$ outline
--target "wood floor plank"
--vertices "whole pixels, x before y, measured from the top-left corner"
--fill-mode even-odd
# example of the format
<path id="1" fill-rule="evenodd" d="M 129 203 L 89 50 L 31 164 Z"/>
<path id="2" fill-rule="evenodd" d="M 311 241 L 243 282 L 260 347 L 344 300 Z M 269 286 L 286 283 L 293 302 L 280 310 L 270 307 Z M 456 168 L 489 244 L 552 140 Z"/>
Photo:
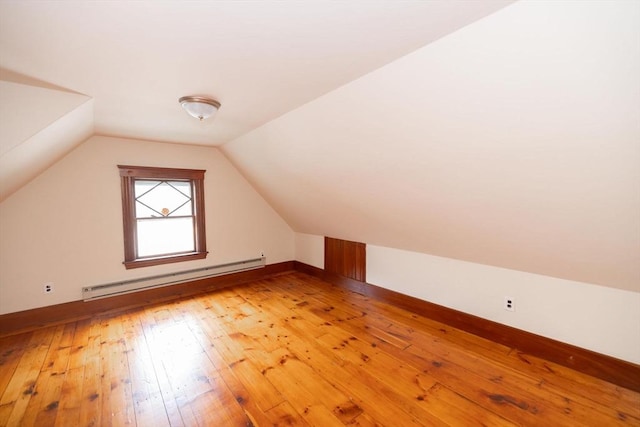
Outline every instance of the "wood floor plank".
<path id="1" fill-rule="evenodd" d="M 500 364 L 501 368 L 514 375 L 529 377 L 530 383 L 542 388 L 548 388 L 547 383 L 551 382 L 556 385 L 548 390 L 584 405 L 592 406 L 600 411 L 611 412 L 610 407 L 613 402 L 617 403 L 618 411 L 622 410 L 619 416 L 638 418 L 640 407 L 640 403 L 637 398 L 625 399 L 629 394 L 617 387 L 596 378 L 580 375 L 568 368 L 534 358 L 515 351 L 504 351 L 505 347 L 494 344 L 487 340 L 415 315 L 408 316 L 401 313 L 399 309 L 392 307 L 384 307 L 397 315 L 398 322 L 388 326 L 390 330 L 403 329 L 399 334 L 413 342 L 412 337 L 416 337 L 416 346 L 425 341 L 425 332 L 429 331 L 436 337 L 446 336 L 447 340 L 447 346 L 460 349 L 467 354 L 473 352 L 490 357 L 491 362 Z M 600 398 L 598 402 L 588 401 L 596 389 Z M 520 363 L 517 370 L 512 369 L 516 357 Z M 538 366 L 533 363 L 534 359 L 539 361 Z M 540 382 L 540 377 L 544 378 L 545 382 Z M 374 320 L 380 316 L 372 316 Z"/>
<path id="2" fill-rule="evenodd" d="M 151 357 L 151 361 L 159 386 L 167 417 L 171 426 L 176 426 L 181 427 L 185 425 L 179 410 L 177 402 L 165 370 L 162 360 L 163 354 L 168 344 L 166 339 L 156 332 L 161 329 L 161 325 L 157 324 L 152 312 L 153 306 L 138 312 L 144 335 L 145 341 Z"/>
<path id="3" fill-rule="evenodd" d="M 176 300 L 152 301 L 146 306 L 0 338 L 0 426 L 258 426 L 425 426 L 466 425 L 640 426 L 640 394 L 495 343 L 410 312 L 330 284 L 298 271 Z"/>
<path id="4" fill-rule="evenodd" d="M 313 425 L 303 418 L 296 411 L 289 402 L 283 402 L 283 403 L 269 410 L 268 414 L 271 420 L 276 420 L 272 422 L 274 427 L 305 427 Z"/>
<path id="5" fill-rule="evenodd" d="M 101 345 L 101 337 L 100 332 L 102 328 L 100 321 L 97 319 L 92 319 L 88 328 L 87 344 L 82 351 L 85 353 L 85 369 L 82 381 L 79 385 L 81 386 L 81 402 L 78 425 L 83 426 L 96 426 L 101 425 L 102 405 L 103 400 L 101 383 L 102 371 L 103 367 L 101 363 L 100 351 Z"/>
<path id="6" fill-rule="evenodd" d="M 123 327 L 125 332 L 124 337 L 127 349 L 127 355 L 136 424 L 161 427 L 170 425 L 165 409 L 160 388 L 141 324 L 135 313 L 128 313 L 122 316 Z"/>
<path id="7" fill-rule="evenodd" d="M 565 411 L 577 411 L 576 418 L 579 418 L 584 409 L 584 404 L 571 401 L 566 404 L 562 404 L 566 402 L 562 396 L 557 396 L 554 409 L 556 412 Z M 396 336 L 416 345 L 427 340 L 430 351 L 434 351 L 434 346 L 438 347 L 439 339 L 438 335 L 432 336 L 426 340 L 422 337 L 418 337 L 413 343 L 411 336 L 412 332 L 403 331 L 401 332 L 391 332 Z M 374 315 L 366 318 L 362 316 L 350 318 L 350 327 L 356 324 L 360 324 L 369 332 L 371 329 L 371 322 L 373 319 L 373 324 L 377 325 Z M 326 309 L 319 310 L 316 308 L 314 312 L 336 323 L 343 322 L 345 317 L 342 313 L 337 315 L 331 310 Z M 468 358 L 463 364 L 467 369 L 471 369 L 475 366 L 478 358 Z M 606 407 L 593 403 L 593 408 L 608 411 Z M 397 328 L 397 324 L 391 323 L 386 326 L 392 331 Z M 456 346 L 448 342 L 446 351 L 452 351 Z M 629 414 L 621 413 L 622 417 L 629 418 Z M 529 384 L 528 387 L 534 387 L 538 384 Z M 442 356 L 447 354 L 441 352 L 436 354 Z M 608 413 L 609 417 L 613 416 L 613 413 Z M 324 304 L 329 304 L 326 300 Z M 495 351 L 490 354 L 495 355 Z M 510 370 L 511 369 L 507 369 L 507 374 Z M 494 375 L 490 378 L 496 378 Z M 355 312 L 350 315 L 353 316 Z"/>
<path id="8" fill-rule="evenodd" d="M 320 347 L 322 351 L 311 352 L 309 348 L 314 348 L 314 344 L 301 339 L 292 342 L 289 349 L 300 358 L 306 357 L 306 363 L 335 387 L 350 397 L 358 410 L 356 416 L 362 411 L 378 413 L 378 417 L 397 420 L 404 425 L 446 425 L 433 414 L 422 403 L 416 395 L 411 392 L 415 382 L 415 378 L 410 382 L 405 383 L 405 389 L 400 390 L 390 386 L 381 379 L 382 373 L 377 370 L 373 372 L 361 365 L 362 359 L 359 354 L 354 360 L 343 359 L 338 368 L 333 362 L 335 359 L 331 353 L 341 351 L 335 347 Z M 354 387 L 351 379 L 356 379 L 360 387 Z M 429 385 L 422 385 L 425 389 L 431 386 L 433 382 Z M 371 393 L 375 389 L 375 400 Z M 376 402 L 374 407 L 370 402 Z"/>
<path id="9" fill-rule="evenodd" d="M 173 338 L 174 342 L 179 341 L 180 350 L 173 353 L 174 358 L 166 360 L 165 369 L 170 365 L 175 367 L 172 372 L 166 371 L 175 391 L 182 390 L 177 397 L 177 402 L 186 424 L 191 425 L 195 422 L 201 424 L 205 420 L 208 425 L 245 426 L 250 421 L 220 375 L 214 362 L 208 355 L 198 337 L 192 330 L 198 329 L 197 319 L 189 314 L 187 302 L 180 301 L 171 305 L 169 312 L 173 318 L 173 322 L 180 332 L 180 340 Z M 248 306 L 243 311 L 251 310 Z M 193 416 L 193 422 L 188 419 Z M 232 297 L 232 302 L 237 297 Z"/>
<path id="10" fill-rule="evenodd" d="M 248 419 L 254 427 L 260 426 L 277 425 L 279 418 L 275 413 L 269 412 L 272 408 L 264 412 L 258 405 L 254 396 L 245 385 L 236 377 L 231 369 L 226 367 L 219 370 L 220 375 L 242 409 Z M 286 401 L 281 402 L 285 403 Z"/>
<path id="11" fill-rule="evenodd" d="M 344 416 L 337 408 L 353 407 L 348 397 L 333 387 L 324 378 L 320 376 L 294 355 L 285 350 L 268 353 L 268 365 L 264 370 L 264 375 L 287 400 L 300 415 L 312 425 L 339 425 L 345 418 L 349 418 L 348 414 Z M 352 419 L 358 414 L 354 413 Z"/>
<path id="12" fill-rule="evenodd" d="M 209 378 L 209 386 L 206 391 L 193 394 L 178 396 L 177 401 L 181 412 L 186 425 L 216 425 L 234 427 L 247 426 L 250 420 L 244 412 L 239 404 L 224 382 L 220 377 Z M 184 410 L 188 408 L 188 412 Z"/>
<path id="13" fill-rule="evenodd" d="M 24 354 L 27 351 L 32 334 L 30 333 L 26 333 L 7 337 L 0 340 L 0 425 L 5 425 L 13 409 L 14 401 L 9 399 L 2 401 L 3 396 L 7 389 L 10 382 L 13 377 Z"/>
<path id="14" fill-rule="evenodd" d="M 527 387 L 534 390 L 545 388 L 545 392 L 556 393 L 559 402 L 568 399 L 582 406 L 588 406 L 609 416 L 616 416 L 624 418 L 637 418 L 640 410 L 640 403 L 637 398 L 624 400 L 625 392 L 621 392 L 620 387 L 616 387 L 599 379 L 582 376 L 567 368 L 544 361 L 540 361 L 540 367 L 532 368 L 534 358 L 522 355 L 517 352 L 504 352 L 504 347 L 496 345 L 496 349 L 489 351 L 491 343 L 485 339 L 479 338 L 447 326 L 436 328 L 421 328 L 428 323 L 438 323 L 427 319 L 419 319 L 414 315 L 409 317 L 398 315 L 399 322 L 389 326 L 389 330 L 403 329 L 398 333 L 417 346 L 426 345 L 433 351 L 434 344 L 442 340 L 440 332 L 448 336 L 446 348 L 450 351 L 454 349 L 467 355 L 471 353 L 482 354 L 496 369 L 505 370 L 507 378 L 518 378 L 521 383 L 528 383 Z M 519 369 L 513 369 L 514 353 L 519 355 Z M 597 389 L 600 398 L 598 402 L 589 399 Z M 435 340 L 428 341 L 426 330 L 434 334 Z M 613 411 L 610 406 L 613 402 L 617 403 L 617 408 Z M 555 382 L 556 387 L 548 387 L 548 381 Z M 540 376 L 546 380 L 541 383 Z M 397 309 L 393 308 L 393 312 L 397 314 Z M 556 386 L 562 384 L 561 388 Z M 493 378 L 492 374 L 487 374 Z"/>
<path id="15" fill-rule="evenodd" d="M 363 413 L 359 415 L 348 425 L 351 427 L 374 427 L 381 426 L 381 424 L 377 422 L 370 416 L 366 413 Z"/>
<path id="16" fill-rule="evenodd" d="M 544 412 L 551 411 L 555 414 L 561 414 L 572 413 L 572 419 L 577 420 L 589 418 L 592 422 L 602 422 L 617 423 L 609 419 L 618 414 L 602 412 L 609 412 L 608 408 L 600 406 L 601 411 L 595 410 L 597 405 L 594 401 L 588 405 L 592 408 L 587 409 L 585 405 L 573 399 L 569 399 L 566 394 L 551 393 L 542 389 L 543 385 L 538 381 L 533 381 L 530 377 L 515 370 L 498 365 L 488 358 L 474 356 L 470 358 L 463 350 L 437 342 L 431 341 L 428 345 L 418 346 L 413 346 L 407 350 L 416 354 L 423 354 L 435 355 L 451 366 L 455 364 L 465 371 L 460 371 L 467 379 L 476 378 L 483 383 L 487 390 L 491 384 L 499 384 L 501 389 L 508 391 L 512 395 L 522 396 L 521 401 L 536 402 L 540 415 Z M 494 400 L 498 398 L 493 392 Z M 472 375 L 465 373 L 472 371 Z M 433 366 L 428 369 L 434 370 Z"/>
<path id="17" fill-rule="evenodd" d="M 597 402 L 599 406 L 618 413 L 619 418 L 630 417 L 637 420 L 638 425 L 640 425 L 640 394 L 622 387 L 609 383 L 598 378 L 587 376 L 570 369 L 545 360 L 516 351 L 509 353 L 508 360 L 505 364 L 509 363 L 521 372 L 526 372 L 540 380 L 544 387 L 552 392 L 570 396 L 575 400 Z"/>
<path id="18" fill-rule="evenodd" d="M 100 352 L 100 357 L 103 370 L 102 379 L 102 422 L 114 425 L 135 425 L 135 416 L 129 374 L 126 343 L 125 343 L 122 323 L 118 317 L 112 316 L 103 319 L 101 332 L 102 336 Z"/>
<path id="19" fill-rule="evenodd" d="M 324 309 L 326 310 L 316 310 L 316 313 L 327 316 L 333 316 L 330 314 L 332 310 L 328 310 Z M 337 317 L 332 320 L 335 322 L 341 322 L 341 317 Z M 470 357 L 469 362 L 473 362 L 474 360 L 475 359 L 471 358 Z M 430 345 L 431 344 L 438 341 L 431 341 Z M 567 409 L 565 406 L 564 410 L 566 411 Z M 578 410 L 582 409 L 579 406 Z M 352 319 L 352 321 L 354 320 L 358 321 L 356 319 Z M 369 320 L 371 319 L 367 319 L 367 323 Z M 569 408 L 570 411 L 573 408 Z M 592 421 L 596 422 L 598 421 L 594 420 Z M 612 415 L 614 414 L 610 414 L 608 415 Z M 371 328 L 366 328 L 369 329 Z"/>
<path id="20" fill-rule="evenodd" d="M 71 341 L 69 334 L 70 328 L 60 324 L 53 332 L 53 337 L 40 374 L 37 379 L 29 403 L 25 412 L 25 416 L 21 419 L 21 424 L 25 426 L 44 425 L 54 425 L 58 413 L 60 397 L 68 366 Z"/>
<path id="21" fill-rule="evenodd" d="M 12 426 L 16 426 L 20 425 L 32 394 L 38 377 L 41 371 L 53 337 L 53 327 L 36 331 L 32 334 L 26 350 L 22 357 L 18 366 L 0 399 L 0 425 Z M 5 408 L 9 404 L 10 410 Z"/>
<path id="22" fill-rule="evenodd" d="M 350 358 L 339 356 L 341 350 L 348 347 L 350 342 L 358 339 L 349 333 L 338 328 L 325 327 L 328 332 L 317 338 L 315 342 L 309 342 L 306 347 L 299 344 L 305 342 L 307 337 L 312 336 L 312 330 L 317 328 L 296 312 L 296 316 L 291 316 L 291 320 L 283 323 L 284 327 L 290 330 L 289 335 L 296 335 L 296 339 L 289 342 L 288 348 L 294 351 L 300 359 L 311 358 L 310 354 L 327 349 L 332 349 L 334 352 L 324 350 L 324 354 L 331 363 L 336 362 L 342 366 L 348 361 L 363 368 L 360 372 L 356 369 L 346 373 L 350 375 L 365 376 L 369 375 L 367 371 L 375 371 L 375 377 L 397 392 L 402 394 L 409 400 L 420 395 L 422 390 L 418 388 L 414 378 L 421 372 L 405 367 L 400 360 L 387 357 L 372 358 L 367 355 L 368 351 L 357 352 Z M 341 336 L 336 338 L 333 333 Z M 323 344 L 320 346 L 314 345 L 317 343 Z M 273 303 L 270 308 L 274 307 Z"/>
<path id="23" fill-rule="evenodd" d="M 301 360 L 305 360 L 305 356 L 308 360 L 315 359 L 319 356 L 316 351 L 311 357 L 310 355 L 310 351 L 304 347 L 296 346 L 296 349 L 290 348 L 297 353 L 297 357 Z M 299 325 L 304 322 L 301 316 L 296 315 L 284 320 L 291 320 L 286 322 L 282 322 L 282 325 L 291 329 L 293 331 L 289 334 L 293 334 L 298 327 L 294 325 Z M 299 344 L 306 337 L 310 335 L 306 330 L 298 330 L 298 334 L 295 339 L 290 341 L 289 345 L 292 346 L 295 344 Z M 355 375 L 354 372 L 345 372 L 337 375 L 341 376 L 348 377 Z M 334 360 L 329 357 L 324 363 L 325 366 L 331 365 Z M 362 375 L 368 375 L 364 372 L 356 372 L 355 376 L 360 378 L 362 381 Z M 409 420 L 411 420 L 411 418 L 408 414 L 404 413 L 401 415 Z M 354 313 L 349 313 L 348 316 L 352 316 Z M 324 374 L 327 372 L 322 372 Z M 345 389 L 349 388 L 347 386 Z M 328 371 L 333 369 L 329 369 Z"/>
<path id="24" fill-rule="evenodd" d="M 67 371 L 65 373 L 59 398 L 58 408 L 58 412 L 55 425 L 62 426 L 73 425 L 77 425 L 79 421 L 82 396 L 82 389 L 85 367 L 85 358 L 86 354 L 83 350 L 85 345 L 88 343 L 88 339 L 85 321 L 81 321 L 76 324 L 69 324 L 66 326 L 78 326 L 68 333 L 73 332 L 72 340 L 67 339 L 61 343 L 57 357 L 59 361 L 61 355 L 68 355 Z"/>
<path id="25" fill-rule="evenodd" d="M 458 424 L 468 426 L 474 425 L 491 426 L 515 426 L 516 424 L 501 417 L 445 387 L 440 384 L 438 384 L 433 387 L 422 397 L 427 405 L 445 422 L 451 425 Z"/>
<path id="26" fill-rule="evenodd" d="M 27 333 L 9 336 L 2 339 L 2 345 L 0 353 L 0 381 L 0 391 L 5 390 L 15 371 L 22 356 L 27 349 L 31 334 Z M 0 398 L 2 397 L 2 393 L 0 393 Z"/>
<path id="27" fill-rule="evenodd" d="M 157 327 L 154 332 L 155 340 L 154 350 L 160 363 L 156 368 L 156 372 L 166 379 L 168 388 L 167 392 L 171 394 L 171 399 L 175 404 L 185 425 L 194 425 L 197 421 L 193 410 L 192 399 L 211 390 L 209 379 L 205 372 L 207 367 L 200 367 L 200 364 L 208 363 L 208 358 L 191 333 L 188 325 L 183 322 L 176 322 L 171 312 L 172 304 L 165 307 L 158 307 L 151 311 Z M 191 371 L 191 366 L 195 366 L 200 368 L 198 372 Z"/>
<path id="28" fill-rule="evenodd" d="M 239 361 L 229 367 L 235 376 L 240 381 L 255 400 L 258 407 L 264 412 L 280 404 L 286 400 L 282 394 L 268 381 L 257 367 L 252 363 L 250 358 Z"/>

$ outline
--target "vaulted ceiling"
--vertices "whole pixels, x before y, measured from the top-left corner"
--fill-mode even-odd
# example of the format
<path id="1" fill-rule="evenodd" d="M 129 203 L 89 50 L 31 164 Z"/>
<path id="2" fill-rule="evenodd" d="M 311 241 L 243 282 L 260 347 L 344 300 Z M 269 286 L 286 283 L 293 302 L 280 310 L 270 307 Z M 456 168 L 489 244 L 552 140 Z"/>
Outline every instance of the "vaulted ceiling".
<path id="1" fill-rule="evenodd" d="M 0 201 L 89 136 L 99 134 L 220 147 L 295 231 L 342 238 L 619 288 L 640 291 L 640 78 L 640 3 L 620 1 L 361 1 L 341 2 L 315 1 L 197 2 L 0 2 Z M 181 111 L 177 99 L 188 94 L 211 95 L 223 104 L 214 120 L 200 123 Z"/>
<path id="2" fill-rule="evenodd" d="M 221 145 L 384 64 L 458 29 L 508 4 L 511 0 L 484 0 L 475 2 L 427 1 L 382 2 L 365 0 L 342 2 L 316 1 L 134 1 L 88 2 L 84 1 L 42 2 L 21 1 L 0 1 L 0 79 L 11 82 L 1 87 L 3 155 L 7 149 L 19 150 L 20 166 L 0 176 L 2 198 L 43 170 L 42 158 L 58 159 L 68 149 L 69 141 L 59 150 L 27 140 L 75 109 L 69 99 L 90 99 L 92 103 L 83 107 L 86 113 L 74 114 L 78 127 L 98 134 L 193 144 Z M 177 98 L 195 94 L 212 96 L 223 103 L 215 121 L 197 123 L 181 111 Z M 36 91 L 47 99 L 46 106 L 35 108 L 31 102 Z M 73 138 L 75 144 L 81 141 L 85 131 Z M 24 120 L 15 120 L 20 113 L 25 114 Z M 16 104 L 26 107 L 12 111 Z M 35 83 L 37 89 L 25 87 Z"/>

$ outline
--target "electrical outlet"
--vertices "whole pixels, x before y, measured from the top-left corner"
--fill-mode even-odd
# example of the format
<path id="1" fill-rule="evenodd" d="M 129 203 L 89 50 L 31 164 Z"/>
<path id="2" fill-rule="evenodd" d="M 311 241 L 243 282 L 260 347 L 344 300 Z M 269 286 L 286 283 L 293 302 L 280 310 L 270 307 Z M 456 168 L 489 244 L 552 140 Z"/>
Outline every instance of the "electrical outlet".
<path id="1" fill-rule="evenodd" d="M 43 284 L 43 291 L 45 294 L 52 293 L 54 290 L 54 284 L 50 282 Z"/>
<path id="2" fill-rule="evenodd" d="M 505 296 L 504 299 L 504 303 L 503 307 L 505 310 L 515 312 L 515 302 L 514 298 Z"/>

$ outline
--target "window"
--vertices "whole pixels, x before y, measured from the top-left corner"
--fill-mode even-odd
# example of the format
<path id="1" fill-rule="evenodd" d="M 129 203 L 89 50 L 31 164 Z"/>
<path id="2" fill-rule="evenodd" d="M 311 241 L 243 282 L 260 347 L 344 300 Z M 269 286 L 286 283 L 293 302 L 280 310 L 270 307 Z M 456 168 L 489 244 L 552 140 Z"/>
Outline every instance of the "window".
<path id="1" fill-rule="evenodd" d="M 206 258 L 207 254 L 206 246 L 204 199 L 204 170 L 180 169 L 130 166 L 119 165 L 121 180 L 122 195 L 125 265 L 127 269 Z"/>

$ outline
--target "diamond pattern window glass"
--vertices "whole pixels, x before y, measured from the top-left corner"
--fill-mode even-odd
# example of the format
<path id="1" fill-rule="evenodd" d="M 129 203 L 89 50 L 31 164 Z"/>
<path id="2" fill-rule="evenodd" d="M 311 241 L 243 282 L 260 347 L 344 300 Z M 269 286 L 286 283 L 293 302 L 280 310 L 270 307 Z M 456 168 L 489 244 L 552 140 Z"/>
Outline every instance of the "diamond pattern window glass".
<path id="1" fill-rule="evenodd" d="M 168 181 L 146 180 L 135 180 L 136 218 L 170 217 L 183 216 L 191 216 L 193 211 L 192 204 L 191 183 L 186 181 Z"/>
<path id="2" fill-rule="evenodd" d="M 146 257 L 191 252 L 195 251 L 195 242 L 193 210 L 192 185 L 190 181 L 166 181 L 135 179 L 134 184 L 136 201 L 135 206 L 137 233 L 136 246 L 138 257 Z"/>
<path id="3" fill-rule="evenodd" d="M 131 268 L 203 258 L 207 256 L 204 226 L 204 197 L 203 184 L 205 171 L 201 170 L 158 168 L 130 166 L 119 166 L 120 170 L 123 201 L 123 225 L 125 241 L 125 267 Z"/>

